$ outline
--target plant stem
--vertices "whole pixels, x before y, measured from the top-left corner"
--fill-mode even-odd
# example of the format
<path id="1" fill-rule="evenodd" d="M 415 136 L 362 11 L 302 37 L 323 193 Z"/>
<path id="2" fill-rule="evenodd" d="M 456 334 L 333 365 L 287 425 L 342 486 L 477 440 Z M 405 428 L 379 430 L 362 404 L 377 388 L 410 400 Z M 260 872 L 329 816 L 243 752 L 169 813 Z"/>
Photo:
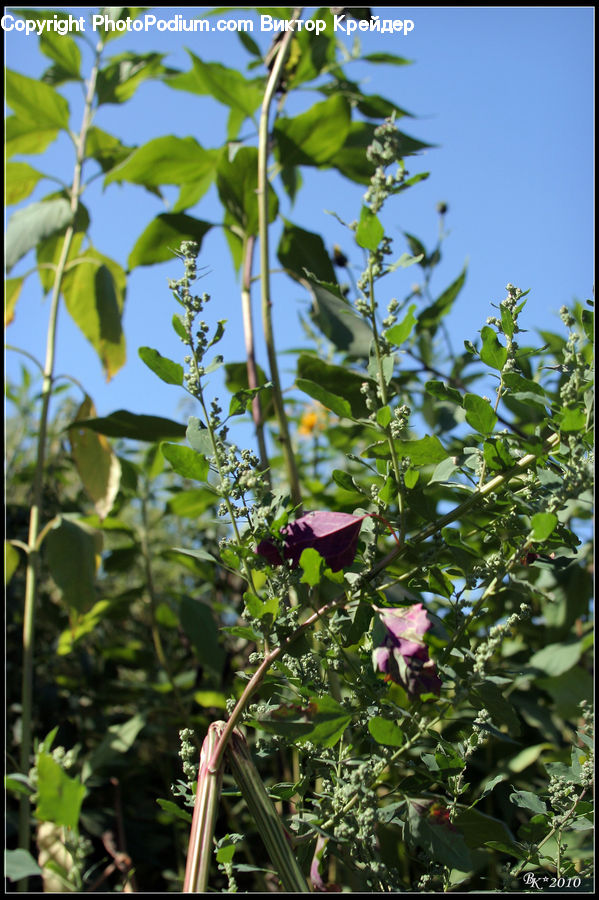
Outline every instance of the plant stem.
<path id="1" fill-rule="evenodd" d="M 248 386 L 252 391 L 259 387 L 255 354 L 254 336 L 251 303 L 251 288 L 253 255 L 255 244 L 255 235 L 250 235 L 245 240 L 244 244 L 241 298 L 247 366 Z M 264 433 L 264 421 L 259 393 L 252 398 L 252 413 L 260 457 L 261 467 L 266 479 L 270 484 L 269 462 Z"/>
<path id="2" fill-rule="evenodd" d="M 210 764 L 213 749 L 222 731 L 223 723 L 219 721 L 210 725 L 202 746 L 195 802 L 187 858 L 183 892 L 193 892 L 204 893 L 207 887 L 212 853 L 213 836 L 217 817 L 224 765 L 222 761 L 217 770 L 212 771 Z"/>
<path id="3" fill-rule="evenodd" d="M 259 220 L 262 314 L 264 335 L 268 356 L 273 395 L 273 400 L 289 482 L 292 502 L 301 511 L 302 499 L 296 462 L 291 442 L 287 417 L 283 400 L 278 365 L 271 311 L 272 307 L 270 288 L 268 229 L 268 181 L 267 166 L 269 151 L 269 118 L 270 108 L 293 35 L 293 24 L 301 14 L 301 8 L 295 8 L 289 23 L 291 27 L 282 38 L 267 84 L 262 104 L 259 126 L 258 165 L 258 202 Z"/>
<path id="4" fill-rule="evenodd" d="M 28 559 L 27 564 L 23 621 L 23 657 L 21 702 L 22 708 L 22 724 L 20 765 L 23 775 L 29 771 L 32 748 L 32 711 L 35 616 L 39 577 L 39 556 L 38 539 L 43 509 L 43 489 L 45 456 L 50 402 L 53 389 L 58 311 L 63 277 L 75 230 L 75 223 L 80 201 L 82 172 L 87 136 L 92 118 L 92 106 L 103 43 L 99 41 L 96 47 L 95 58 L 88 85 L 81 129 L 77 140 L 76 155 L 70 202 L 72 221 L 66 230 L 54 280 L 51 300 L 42 388 L 42 403 L 38 435 L 36 465 L 34 474 L 28 538 Z M 30 839 L 30 804 L 27 796 L 21 794 L 19 812 L 19 847 L 28 850 Z M 22 892 L 27 890 L 28 879 L 18 881 L 18 890 Z"/>

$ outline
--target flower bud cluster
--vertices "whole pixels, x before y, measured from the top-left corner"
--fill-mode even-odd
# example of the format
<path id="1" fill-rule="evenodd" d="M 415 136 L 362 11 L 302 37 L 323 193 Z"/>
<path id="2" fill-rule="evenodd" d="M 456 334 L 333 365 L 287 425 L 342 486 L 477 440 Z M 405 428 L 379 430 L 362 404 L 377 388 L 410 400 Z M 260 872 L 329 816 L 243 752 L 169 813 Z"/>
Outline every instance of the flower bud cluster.
<path id="1" fill-rule="evenodd" d="M 531 613 L 531 609 L 528 603 L 522 603 L 518 611 L 509 616 L 505 622 L 496 625 L 491 628 L 487 639 L 479 644 L 475 652 L 474 671 L 480 675 L 484 674 L 487 662 L 494 654 L 503 640 L 512 630 L 518 623 L 530 617 Z"/>
<path id="2" fill-rule="evenodd" d="M 376 166 L 367 191 L 364 196 L 364 200 L 375 215 L 380 210 L 386 200 L 391 194 L 396 193 L 404 181 L 407 174 L 401 161 L 400 148 L 400 136 L 395 125 L 394 117 L 390 117 L 375 129 L 373 142 L 366 150 L 367 159 Z M 386 174 L 386 168 L 395 162 L 399 164 L 395 175 Z"/>
<path id="3" fill-rule="evenodd" d="M 178 754 L 182 761 L 182 771 L 186 775 L 190 782 L 194 782 L 197 777 L 198 771 L 198 750 L 193 742 L 194 734 L 191 729 L 185 728 L 179 731 L 180 748 Z"/>

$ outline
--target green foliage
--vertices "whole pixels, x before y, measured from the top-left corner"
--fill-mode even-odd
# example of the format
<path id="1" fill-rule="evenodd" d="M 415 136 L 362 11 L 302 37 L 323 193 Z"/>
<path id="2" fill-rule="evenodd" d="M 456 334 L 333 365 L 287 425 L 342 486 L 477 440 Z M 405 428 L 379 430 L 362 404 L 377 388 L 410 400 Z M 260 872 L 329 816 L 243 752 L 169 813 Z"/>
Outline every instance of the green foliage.
<path id="1" fill-rule="evenodd" d="M 270 891 L 273 864 L 284 885 L 322 884 L 352 892 L 521 891 L 524 872 L 586 883 L 591 855 L 592 712 L 591 539 L 592 483 L 592 303 L 561 308 L 564 335 L 545 332 L 522 347 L 526 294 L 511 284 L 487 322 L 469 324 L 461 354 L 443 350 L 444 322 L 465 284 L 466 268 L 444 290 L 431 289 L 445 236 L 432 249 L 406 231 L 407 252 L 394 252 L 381 210 L 397 194 L 417 186 L 427 173 L 408 173 L 404 162 L 426 146 L 397 129 L 396 120 L 408 115 L 390 99 L 365 94 L 346 74 L 347 54 L 340 54 L 331 30 L 304 29 L 287 36 L 275 113 L 266 138 L 275 163 L 261 195 L 254 129 L 273 62 L 244 34 L 239 37 L 252 58 L 246 73 L 190 55 L 189 71 L 167 70 L 159 53 L 108 55 L 100 44 L 90 69 L 76 39 L 44 33 L 39 48 L 52 64 L 39 81 L 12 71 L 7 76 L 7 199 L 22 204 L 49 174 L 14 156 L 41 154 L 61 131 L 69 134 L 71 111 L 59 88 L 70 80 L 90 83 L 69 188 L 14 211 L 7 232 L 7 270 L 35 251 L 34 269 L 7 281 L 7 320 L 13 315 L 23 280 L 36 272 L 56 311 L 62 301 L 111 378 L 118 375 L 126 359 L 123 318 L 128 270 L 172 258 L 173 329 L 187 349 L 179 362 L 148 346 L 137 351 L 152 377 L 186 391 L 196 404 L 187 424 L 121 409 L 100 418 L 87 392 L 76 402 L 56 384 L 54 356 L 47 357 L 42 391 L 25 368 L 21 385 L 8 384 L 6 579 L 8 647 L 9 878 L 57 878 L 62 890 L 181 890 L 196 784 L 202 739 L 221 733 L 199 775 L 227 762 L 210 889 Z M 312 302 L 305 342 L 295 361 L 293 386 L 282 392 L 266 302 L 264 324 L 270 371 L 257 367 L 249 334 L 244 361 L 232 362 L 215 352 L 227 323 L 213 317 L 208 294 L 193 295 L 202 242 L 212 224 L 189 213 L 214 183 L 235 268 L 243 267 L 242 301 L 252 285 L 251 248 L 275 222 L 281 226 L 277 260 Z M 149 77 L 173 89 L 210 97 L 230 110 L 224 145 L 205 150 L 194 137 L 163 136 L 133 148 L 91 123 L 107 103 L 122 106 Z M 160 196 L 163 185 L 179 186 L 178 200 L 131 238 L 127 268 L 90 245 L 91 214 L 79 202 L 84 163 L 94 160 L 108 189 L 132 183 Z M 367 189 L 347 233 L 348 258 L 329 257 L 326 238 L 289 220 L 286 209 L 314 168 L 332 170 Z M 289 526 L 308 512 L 353 513 L 356 540 L 337 547 L 334 527 L 316 548 L 304 533 L 297 557 L 285 552 Z M 324 97 L 293 115 L 284 108 L 289 94 L 308 85 Z M 234 759 L 233 725 L 244 728 L 253 761 Z M 125 834 L 131 867 L 106 864 L 126 847 L 111 845 L 106 833 Z M 205 377 L 221 367 L 230 398 L 215 398 Z M 381 52 L 362 58 L 371 64 L 404 65 L 405 59 Z M 256 448 L 242 448 L 240 422 L 253 424 Z M 403 269 L 410 265 L 421 282 L 408 292 Z M 142 10 L 114 8 L 110 17 L 136 17 Z M 349 257 L 363 260 L 363 272 L 355 282 Z M 351 277 L 347 287 L 337 282 L 334 263 Z M 22 808 L 18 851 L 15 818 L 16 803 Z M 330 23 L 332 13 L 323 7 L 312 18 Z M 355 8 L 350 14 L 367 22 L 371 12 Z M 267 11 L 289 19 L 292 10 Z"/>

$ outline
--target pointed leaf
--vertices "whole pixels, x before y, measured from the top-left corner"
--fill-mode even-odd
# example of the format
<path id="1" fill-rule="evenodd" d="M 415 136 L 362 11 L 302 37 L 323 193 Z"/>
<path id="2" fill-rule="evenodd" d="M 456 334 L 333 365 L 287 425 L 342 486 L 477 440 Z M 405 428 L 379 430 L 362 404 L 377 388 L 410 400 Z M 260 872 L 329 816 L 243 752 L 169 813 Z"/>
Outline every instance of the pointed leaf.
<path id="1" fill-rule="evenodd" d="M 81 613 L 91 608 L 96 600 L 95 589 L 96 555 L 98 534 L 70 519 L 58 517 L 55 524 L 46 534 L 43 545 L 47 564 L 53 578 L 60 590 L 65 605 L 74 612 Z"/>
<path id="2" fill-rule="evenodd" d="M 395 325 L 388 329 L 385 333 L 385 338 L 396 346 L 401 346 L 410 335 L 417 320 L 413 313 L 416 308 L 416 304 L 412 304 L 402 322 Z"/>
<path id="3" fill-rule="evenodd" d="M 143 362 L 165 383 L 181 386 L 183 383 L 183 377 L 184 371 L 181 365 L 161 355 L 157 350 L 147 347 L 139 347 L 138 353 Z"/>
<path id="4" fill-rule="evenodd" d="M 351 116 L 349 102 L 343 96 L 334 96 L 324 102 L 315 104 L 308 111 L 293 118 L 280 118 L 276 120 L 274 128 L 276 157 L 284 166 L 297 165 L 308 165 L 317 166 L 332 165 L 336 154 L 343 146 L 351 124 Z"/>
<path id="5" fill-rule="evenodd" d="M 239 109 L 247 117 L 251 117 L 261 104 L 264 90 L 264 79 L 247 80 L 240 72 L 235 69 L 228 68 L 219 63 L 213 63 L 205 62 L 197 56 L 188 50 L 192 63 L 192 68 L 189 72 L 165 78 L 165 83 L 171 87 L 202 95 L 207 95 L 221 103 L 233 108 Z"/>
<path id="6" fill-rule="evenodd" d="M 384 234 L 384 228 L 377 217 L 367 206 L 363 205 L 361 211 L 360 220 L 355 235 L 358 246 L 373 251 L 377 249 Z"/>
<path id="7" fill-rule="evenodd" d="M 92 500 L 99 518 L 104 520 L 111 510 L 119 490 L 121 474 L 121 465 L 111 446 L 104 436 L 96 433 L 87 428 L 78 429 L 74 426 L 69 431 L 72 456 L 86 492 Z M 76 420 L 95 416 L 96 410 L 91 399 L 87 396 L 77 412 Z"/>
<path id="8" fill-rule="evenodd" d="M 53 129 L 69 129 L 69 106 L 65 98 L 51 87 L 38 79 L 30 78 L 15 71 L 7 70 L 5 74 L 6 102 L 20 119 L 36 123 L 38 129 L 42 130 Z"/>
<path id="9" fill-rule="evenodd" d="M 210 223 L 196 219 L 183 213 L 162 213 L 157 216 L 146 228 L 137 240 L 128 258 L 128 265 L 130 269 L 140 266 L 145 266 L 172 260 L 174 256 L 174 252 L 183 240 L 193 240 L 201 247 L 204 235 L 212 228 Z"/>
<path id="10" fill-rule="evenodd" d="M 463 401 L 463 405 L 466 412 L 466 420 L 474 429 L 482 434 L 490 434 L 493 430 L 497 422 L 497 417 L 489 402 L 478 395 L 472 394 L 465 394 Z"/>
<path id="11" fill-rule="evenodd" d="M 373 738 L 381 745 L 400 747 L 404 742 L 404 736 L 402 731 L 398 725 L 393 721 L 379 716 L 376 716 L 368 720 L 368 729 Z"/>
<path id="12" fill-rule="evenodd" d="M 317 280 L 307 276 L 308 285 L 313 297 L 313 304 L 310 315 L 315 324 L 337 349 L 355 357 L 363 357 L 368 358 L 370 345 L 372 341 L 372 333 L 366 322 L 355 313 L 347 300 L 340 295 L 338 286 L 329 284 L 319 284 Z"/>
<path id="13" fill-rule="evenodd" d="M 352 418 L 352 410 L 348 401 L 336 395 L 322 387 L 321 385 L 307 379 L 298 378 L 296 381 L 297 388 L 318 401 L 324 406 L 332 411 L 341 418 Z"/>
<path id="14" fill-rule="evenodd" d="M 152 78 L 156 78 L 165 72 L 165 68 L 162 64 L 163 54 L 156 53 L 138 54 L 130 52 L 126 52 L 111 59 L 107 66 L 98 72 L 96 91 L 98 104 L 117 104 L 125 102 L 132 96 L 143 81 Z"/>
<path id="15" fill-rule="evenodd" d="M 14 212 L 9 221 L 6 233 L 5 256 L 7 272 L 28 252 L 35 247 L 41 241 L 64 228 L 73 221 L 73 213 L 67 200 L 63 198 L 56 198 L 43 202 L 37 202 Z"/>
<path id="16" fill-rule="evenodd" d="M 295 277 L 299 280 L 305 280 L 305 270 L 312 272 L 317 278 L 326 282 L 336 283 L 336 278 L 333 266 L 322 239 L 320 235 L 305 230 L 284 219 L 284 226 L 277 252 L 278 259 L 285 268 Z"/>
<path id="17" fill-rule="evenodd" d="M 77 834 L 81 805 L 87 792 L 85 786 L 79 781 L 69 777 L 49 753 L 45 752 L 39 754 L 37 766 L 38 775 L 36 816 L 40 821 L 49 822 L 72 829 Z"/>
<path id="18" fill-rule="evenodd" d="M 31 120 L 24 117 L 8 116 L 5 122 L 5 152 L 7 160 L 16 154 L 42 154 L 47 148 L 58 136 L 59 129 L 50 127 L 42 128 L 35 120 Z"/>
<path id="19" fill-rule="evenodd" d="M 216 165 L 221 154 L 220 150 L 205 149 L 192 137 L 181 138 L 171 135 L 151 140 L 133 151 L 128 158 L 107 175 L 104 184 L 125 181 L 150 187 L 157 187 L 167 184 L 183 185 L 194 182 L 205 176 L 215 177 Z"/>
<path id="20" fill-rule="evenodd" d="M 183 477 L 199 481 L 205 481 L 207 477 L 209 469 L 209 463 L 201 454 L 191 448 L 186 447 L 178 444 L 167 443 L 163 442 L 161 445 L 161 450 L 164 456 L 169 462 L 175 471 Z"/>
<path id="21" fill-rule="evenodd" d="M 487 365 L 500 371 L 502 370 L 507 359 L 507 350 L 500 342 L 495 331 L 490 326 L 484 326 L 481 330 L 482 344 L 480 355 L 482 361 Z"/>
<path id="22" fill-rule="evenodd" d="M 258 234 L 258 199 L 257 195 L 258 179 L 258 150 L 252 147 L 244 147 L 239 149 L 232 160 L 224 157 L 219 162 L 216 181 L 220 199 L 235 223 L 239 225 L 246 236 Z M 274 221 L 278 211 L 278 198 L 269 183 L 268 188 L 268 222 Z"/>
<path id="23" fill-rule="evenodd" d="M 90 248 L 85 251 L 85 261 L 78 264 L 65 274 L 62 286 L 64 299 L 70 315 L 97 352 L 108 380 L 124 365 L 126 357 L 125 342 L 121 321 L 125 298 L 126 276 L 120 264 Z"/>
<path id="24" fill-rule="evenodd" d="M 88 428 L 110 437 L 118 437 L 151 442 L 169 439 L 182 439 L 186 433 L 185 426 L 172 420 L 156 416 L 135 414 L 125 410 L 118 410 L 108 416 L 76 421 L 66 427 Z"/>
<path id="25" fill-rule="evenodd" d="M 46 177 L 43 173 L 36 170 L 27 163 L 23 162 L 8 162 L 5 169 L 6 187 L 5 201 L 7 205 L 12 205 L 20 202 L 31 194 L 39 180 Z"/>

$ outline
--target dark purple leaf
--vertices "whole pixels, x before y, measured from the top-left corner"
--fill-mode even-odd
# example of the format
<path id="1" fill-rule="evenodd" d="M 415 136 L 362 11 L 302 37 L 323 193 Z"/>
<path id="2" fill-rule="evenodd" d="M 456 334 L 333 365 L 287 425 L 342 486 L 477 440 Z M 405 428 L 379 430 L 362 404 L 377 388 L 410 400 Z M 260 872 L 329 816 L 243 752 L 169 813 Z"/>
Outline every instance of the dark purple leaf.
<path id="1" fill-rule="evenodd" d="M 267 539 L 260 542 L 256 551 L 273 565 L 282 564 L 281 552 L 284 558 L 290 560 L 294 569 L 299 564 L 299 560 L 304 549 L 312 548 L 318 551 L 332 571 L 336 572 L 352 564 L 356 553 L 361 523 L 366 516 L 356 516 L 342 512 L 317 511 L 308 513 L 281 529 L 283 544 L 280 552 L 275 542 Z"/>

